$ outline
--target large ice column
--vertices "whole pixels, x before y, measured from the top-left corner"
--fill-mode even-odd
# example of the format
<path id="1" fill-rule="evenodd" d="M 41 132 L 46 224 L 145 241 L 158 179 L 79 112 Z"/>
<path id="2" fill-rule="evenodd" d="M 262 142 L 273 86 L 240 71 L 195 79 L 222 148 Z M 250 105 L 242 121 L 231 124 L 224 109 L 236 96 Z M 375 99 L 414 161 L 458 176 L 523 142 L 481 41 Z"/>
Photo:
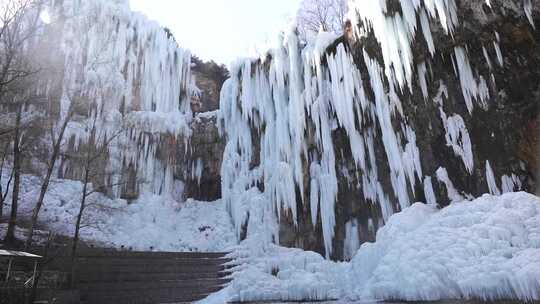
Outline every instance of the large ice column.
<path id="1" fill-rule="evenodd" d="M 223 196 L 236 216 L 235 225 L 244 225 L 250 208 L 241 197 L 257 186 L 267 203 L 257 202 L 256 206 L 272 213 L 264 219 L 279 220 L 283 213 L 291 215 L 293 224 L 297 224 L 297 210 L 310 210 L 312 225 L 320 225 L 327 257 L 332 254 L 336 220 L 336 204 L 340 189 L 340 177 L 344 174 L 350 187 L 355 187 L 358 202 L 370 204 L 380 218 L 374 220 L 383 223 L 393 214 L 409 206 L 422 191 L 428 203 L 437 204 L 434 187 L 446 186 L 450 201 L 463 199 L 461 191 L 455 188 L 446 170 L 442 167 L 436 172 L 423 172 L 421 151 L 417 144 L 417 120 L 409 116 L 411 104 L 410 96 L 420 91 L 428 106 L 433 102 L 433 109 L 439 109 L 448 149 L 461 159 L 467 172 L 473 174 L 475 167 L 472 142 L 466 125 L 476 110 L 487 109 L 489 96 L 488 84 L 471 64 L 466 45 L 456 45 L 450 53 L 439 54 L 434 37 L 452 38 L 459 27 L 456 0 L 411 0 L 391 1 L 393 5 L 387 7 L 387 1 L 349 0 L 349 13 L 356 36 L 352 39 L 338 39 L 335 35 L 322 32 L 301 49 L 295 29 L 286 29 L 262 57 L 239 60 L 231 66 L 231 78 L 223 88 L 221 99 L 221 130 L 228 140 L 222 168 Z M 443 101 L 450 97 L 441 79 L 434 79 L 432 62 L 440 55 L 453 62 L 455 82 L 463 96 L 466 112 L 460 115 Z M 441 82 L 439 93 L 430 101 L 431 81 Z M 514 188 L 511 178 L 505 177 L 502 184 L 506 190 Z M 379 44 L 361 44 L 367 36 Z M 499 64 L 504 64 L 502 53 L 496 50 Z M 417 43 L 425 44 L 425 52 L 417 56 L 422 49 Z M 350 159 L 343 160 L 344 149 Z M 268 233 L 277 241 L 275 231 Z M 374 55 L 379 50 L 382 56 Z"/>
<path id="2" fill-rule="evenodd" d="M 392 120 L 400 103 L 396 94 L 388 94 L 384 85 L 382 69 L 376 61 L 363 54 L 369 69 L 371 86 L 375 93 L 375 100 L 370 100 L 364 91 L 362 76 L 351 55 L 343 44 L 338 45 L 334 54 L 326 54 L 327 47 L 337 39 L 335 35 L 322 33 L 302 50 L 298 48 L 299 43 L 294 30 L 289 30 L 282 35 L 275 46 L 262 59 L 240 60 L 231 67 L 231 78 L 223 88 L 221 99 L 221 128 L 228 140 L 222 169 L 223 185 L 223 196 L 230 206 L 230 210 L 244 210 L 244 206 L 236 207 L 243 192 L 260 183 L 278 220 L 283 210 L 291 214 L 293 222 L 296 223 L 297 202 L 309 203 L 313 225 L 320 217 L 325 250 L 327 257 L 331 256 L 335 222 L 335 205 L 338 194 L 338 175 L 333 134 L 336 129 L 343 128 L 349 140 L 350 150 L 362 184 L 363 198 L 379 205 L 385 220 L 392 214 L 408 206 L 410 202 L 409 189 L 413 189 L 417 180 L 423 180 L 415 132 L 405 123 L 402 129 L 393 129 Z M 392 187 L 399 204 L 398 208 L 384 192 L 378 177 L 378 170 L 374 149 L 375 128 L 382 130 L 384 146 L 389 163 Z M 259 137 L 260 155 L 255 158 L 252 139 Z M 260 160 L 257 168 L 253 168 L 254 159 Z M 309 184 L 304 185 L 306 172 Z M 309 201 L 304 198 L 305 193 L 309 193 Z M 375 127 L 371 126 L 372 121 L 379 124 Z M 308 152 L 310 143 L 313 148 Z"/>
<path id="3" fill-rule="evenodd" d="M 61 23 L 61 51 L 64 58 L 64 73 L 61 109 L 63 119 L 71 108 L 83 106 L 86 111 L 87 120 L 71 123 L 68 132 L 68 140 L 75 136 L 76 146 L 88 143 L 87 125 L 96 121 L 98 125 L 97 130 L 101 138 L 108 138 L 121 132 L 109 150 L 108 172 L 118 172 L 127 166 L 133 165 L 136 169 L 141 191 L 168 193 L 174 188 L 173 168 L 174 159 L 159 159 L 157 153 L 165 141 L 163 136 L 171 136 L 177 140 L 187 141 L 191 133 L 189 126 L 191 115 L 190 103 L 194 88 L 194 80 L 191 74 L 191 55 L 189 50 L 179 48 L 176 42 L 155 22 L 149 20 L 141 14 L 130 11 L 128 0 L 109 1 L 105 0 L 91 0 L 87 1 L 67 0 L 62 2 L 51 1 L 48 10 L 54 23 Z"/>
<path id="4" fill-rule="evenodd" d="M 293 29 L 285 31 L 275 45 L 260 59 L 241 61 L 231 67 L 231 82 L 224 88 L 221 102 L 223 127 L 229 143 L 227 147 L 224 165 L 222 169 L 224 175 L 223 194 L 228 202 L 234 206 L 234 196 L 261 182 L 278 217 L 282 210 L 289 210 L 296 223 L 296 203 L 304 200 L 304 187 L 309 186 L 309 201 L 312 219 L 315 225 L 320 214 L 326 255 L 331 255 L 335 221 L 335 204 L 338 193 L 338 182 L 333 132 L 341 127 L 348 136 L 351 151 L 362 185 L 363 199 L 378 204 L 384 219 L 409 205 L 416 182 L 424 180 L 414 131 L 402 116 L 401 102 L 394 85 L 412 84 L 412 53 L 409 49 L 416 26 L 416 14 L 419 8 L 404 3 L 405 19 L 396 18 L 390 28 L 385 25 L 384 8 L 370 2 L 369 7 L 374 29 L 381 35 L 395 34 L 396 42 L 386 41 L 382 48 L 387 67 L 382 66 L 364 51 L 363 58 L 370 78 L 365 82 L 351 55 L 344 44 L 337 45 L 334 53 L 326 54 L 327 49 L 338 37 L 322 32 L 301 51 L 298 46 L 298 39 Z M 388 162 L 393 193 L 389 195 L 382 190 L 373 144 L 375 134 L 381 134 Z M 431 5 L 423 18 L 423 31 L 427 40 L 432 41 L 427 16 L 446 18 L 440 21 L 450 33 L 456 24 L 453 8 Z M 254 176 L 249 168 L 253 160 L 251 129 L 260 136 L 259 174 Z M 363 83 L 369 83 L 375 99 L 370 100 L 364 90 Z M 402 128 L 395 129 L 392 119 L 403 118 Z M 306 171 L 309 176 L 309 185 L 305 185 L 302 177 Z M 316 149 L 307 153 L 308 143 L 314 143 Z M 296 187 L 303 197 L 296 197 Z M 392 201 L 389 197 L 396 197 L 398 205 Z M 428 86 L 424 77 L 423 87 Z"/>

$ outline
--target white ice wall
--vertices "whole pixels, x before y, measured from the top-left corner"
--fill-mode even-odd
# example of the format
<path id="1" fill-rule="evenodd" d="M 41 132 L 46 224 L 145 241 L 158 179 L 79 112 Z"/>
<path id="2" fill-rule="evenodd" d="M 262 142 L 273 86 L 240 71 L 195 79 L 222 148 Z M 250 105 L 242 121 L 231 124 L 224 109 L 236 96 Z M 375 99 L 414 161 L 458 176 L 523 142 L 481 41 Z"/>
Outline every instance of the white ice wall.
<path id="1" fill-rule="evenodd" d="M 239 60 L 231 66 L 231 78 L 224 87 L 221 98 L 221 128 L 228 140 L 222 169 L 223 185 L 223 196 L 233 210 L 243 193 L 260 183 L 264 184 L 264 192 L 271 207 L 264 209 L 275 215 L 264 218 L 278 220 L 282 210 L 288 211 L 296 222 L 297 202 L 309 205 L 313 223 L 320 214 L 327 258 L 331 254 L 335 222 L 335 205 L 338 193 L 335 147 L 331 132 L 342 127 L 348 138 L 362 194 L 357 201 L 369 201 L 380 209 L 384 221 L 416 200 L 413 196 L 415 184 L 421 182 L 430 203 L 435 201 L 431 180 L 422 170 L 415 131 L 403 113 L 400 93 L 418 87 L 428 99 L 428 81 L 440 82 L 441 92 L 431 102 L 440 107 L 441 121 L 445 128 L 447 144 L 462 161 L 468 172 L 474 171 L 474 158 L 471 141 L 464 118 L 454 113 L 446 113 L 443 105 L 448 96 L 443 82 L 438 79 L 430 80 L 426 75 L 430 68 L 426 63 L 414 64 L 413 45 L 417 36 L 424 36 L 431 57 L 438 55 L 431 28 L 437 22 L 451 41 L 459 22 L 455 0 L 401 0 L 401 12 L 389 12 L 385 1 L 349 0 L 349 14 L 357 38 L 371 31 L 380 44 L 384 61 L 373 58 L 364 50 L 359 62 L 355 62 L 343 44 L 338 45 L 334 53 L 325 55 L 326 48 L 337 39 L 332 34 L 321 33 L 302 50 L 294 29 L 285 30 L 270 50 L 259 58 Z M 489 96 L 486 82 L 471 66 L 466 45 L 456 46 L 451 57 L 457 82 L 461 84 L 463 96 L 470 116 L 476 107 L 486 109 Z M 381 185 L 378 166 L 374 153 L 374 143 L 378 138 L 382 141 L 388 162 L 392 193 L 385 192 Z M 448 189 L 451 200 L 463 199 L 442 167 L 438 172 L 432 172 Z M 256 168 L 250 168 L 254 157 L 252 132 L 260 133 L 260 165 Z M 301 190 L 299 198 L 295 193 L 295 188 L 309 189 L 309 200 Z M 358 65 L 366 66 L 368 77 L 364 79 L 359 70 Z M 368 83 L 374 97 L 368 97 L 364 83 Z M 305 184 L 304 175 L 307 171 L 310 184 Z M 277 242 L 277 230 L 270 233 Z M 366 27 L 356 27 L 362 22 Z"/>
<path id="2" fill-rule="evenodd" d="M 51 25 L 59 27 L 61 44 L 57 53 L 50 55 L 64 57 L 60 123 L 66 116 L 72 105 L 82 103 L 89 105 L 88 117 L 75 119 L 68 127 L 66 141 L 74 137 L 77 146 L 87 143 L 91 137 L 89 131 L 95 120 L 100 139 L 110 138 L 123 130 L 109 147 L 108 173 L 118 173 L 124 167 L 131 165 L 135 166 L 142 191 L 160 194 L 174 192 L 173 159 L 157 159 L 158 147 L 163 144 L 162 135 L 167 134 L 179 140 L 188 140 L 191 133 L 189 123 L 192 117 L 190 103 L 195 86 L 191 71 L 191 56 L 189 50 L 179 48 L 176 42 L 168 36 L 161 26 L 142 15 L 131 11 L 127 0 L 75 0 L 55 1 L 51 0 L 44 9 L 50 17 Z M 118 196 L 119 187 L 114 187 Z"/>

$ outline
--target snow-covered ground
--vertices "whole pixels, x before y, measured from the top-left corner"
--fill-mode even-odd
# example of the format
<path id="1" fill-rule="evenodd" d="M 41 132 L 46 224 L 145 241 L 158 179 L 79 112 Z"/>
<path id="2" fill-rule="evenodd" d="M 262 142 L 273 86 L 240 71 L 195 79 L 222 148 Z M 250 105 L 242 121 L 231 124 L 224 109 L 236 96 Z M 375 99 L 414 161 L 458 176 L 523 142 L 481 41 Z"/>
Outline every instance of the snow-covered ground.
<path id="1" fill-rule="evenodd" d="M 540 300 L 540 197 L 521 192 L 494 196 L 486 195 L 473 201 L 459 202 L 439 211 L 435 206 L 418 203 L 391 217 L 386 226 L 379 230 L 376 243 L 364 243 L 350 263 L 336 263 L 325 260 L 318 254 L 270 245 L 265 246 L 252 239 L 245 240 L 231 255 L 242 265 L 237 267 L 233 282 L 224 290 L 205 299 L 200 303 L 224 303 L 228 300 L 271 300 L 275 301 L 348 299 L 355 300 L 395 299 L 410 300 L 473 299 L 505 299 Z"/>
<path id="2" fill-rule="evenodd" d="M 93 195 L 86 213 L 82 235 L 83 239 L 117 247 L 123 246 L 137 250 L 188 251 L 230 251 L 236 265 L 233 280 L 224 290 L 211 296 L 201 303 L 224 303 L 228 300 L 245 301 L 262 301 L 331 300 L 335 299 L 366 300 L 400 299 L 405 300 L 476 299 L 516 299 L 525 300 L 540 299 L 540 197 L 521 192 L 495 196 L 487 195 L 472 201 L 457 202 L 441 210 L 432 205 L 418 203 L 391 217 L 386 225 L 377 234 L 377 242 L 363 244 L 350 262 L 338 263 L 326 260 L 317 253 L 277 246 L 266 242 L 265 229 L 256 229 L 257 225 L 249 225 L 248 238 L 236 246 L 237 234 L 224 202 L 199 202 L 191 200 L 181 203 L 166 197 L 145 195 L 131 204 L 123 200 L 112 200 L 100 194 Z M 72 235 L 82 184 L 76 181 L 56 180 L 50 187 L 40 219 L 47 228 L 66 235 Z M 23 175 L 20 212 L 22 216 L 30 214 L 39 190 L 40 181 L 37 177 Z M 259 221 L 260 217 L 254 203 L 249 221 Z M 5 225 L 0 225 L 0 230 L 5 230 Z"/>
<path id="3" fill-rule="evenodd" d="M 221 251 L 236 244 L 236 237 L 230 217 L 221 202 L 201 202 L 190 200 L 178 202 L 169 197 L 152 195 L 144 195 L 138 200 L 130 204 L 120 199 L 112 200 L 101 194 L 91 194 L 83 220 L 82 239 L 106 246 L 131 248 L 135 250 L 182 251 Z M 82 183 L 69 180 L 55 180 L 50 186 L 40 217 L 41 226 L 62 235 L 72 236 L 74 232 L 74 223 L 79 210 Z M 39 194 L 40 180 L 34 176 L 24 175 L 21 184 L 21 199 L 19 209 L 20 218 L 30 217 L 31 213 Z M 0 236 L 5 233 L 6 225 L 1 225 Z M 9 214 L 9 208 L 4 208 L 4 214 Z M 4 176 L 3 183 L 9 176 Z M 10 194 L 7 202 L 11 201 Z"/>

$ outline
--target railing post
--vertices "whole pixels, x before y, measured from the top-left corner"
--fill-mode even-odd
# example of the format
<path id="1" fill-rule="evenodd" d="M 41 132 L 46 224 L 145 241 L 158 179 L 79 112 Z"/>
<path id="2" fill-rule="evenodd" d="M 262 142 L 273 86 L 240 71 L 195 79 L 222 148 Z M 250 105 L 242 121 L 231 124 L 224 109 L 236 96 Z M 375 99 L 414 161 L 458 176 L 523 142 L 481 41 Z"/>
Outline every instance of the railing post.
<path id="1" fill-rule="evenodd" d="M 37 271 L 37 268 L 38 262 L 36 259 L 34 262 L 34 269 L 32 279 L 32 287 L 34 287 Z"/>
<path id="2" fill-rule="evenodd" d="M 5 280 L 6 284 L 8 283 L 10 275 L 12 264 L 13 258 L 10 258 L 9 260 L 7 273 L 6 276 Z"/>

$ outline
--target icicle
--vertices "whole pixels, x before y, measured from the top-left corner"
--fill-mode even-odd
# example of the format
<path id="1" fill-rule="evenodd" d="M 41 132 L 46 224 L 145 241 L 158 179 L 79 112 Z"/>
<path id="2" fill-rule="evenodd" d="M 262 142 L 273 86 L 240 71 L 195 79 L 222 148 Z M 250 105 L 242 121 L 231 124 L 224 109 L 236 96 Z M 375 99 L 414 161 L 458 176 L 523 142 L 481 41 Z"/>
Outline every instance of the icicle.
<path id="1" fill-rule="evenodd" d="M 472 146 L 468 131 L 464 121 L 460 115 L 456 114 L 452 116 L 447 118 L 446 113 L 440 107 L 440 113 L 443 124 L 446 131 L 446 136 L 447 145 L 451 147 L 456 155 L 461 157 L 466 168 L 469 173 L 472 173 L 474 166 L 474 160 L 472 152 Z"/>
<path id="2" fill-rule="evenodd" d="M 504 61 L 501 49 L 499 44 L 500 42 L 500 37 L 498 33 L 499 32 L 495 32 L 496 39 L 497 40 L 493 41 L 493 44 L 496 54 L 499 65 L 502 67 L 504 66 Z"/>
<path id="3" fill-rule="evenodd" d="M 437 203 L 435 194 L 433 189 L 431 177 L 430 176 L 426 176 L 424 180 L 424 194 L 426 199 L 426 203 L 432 205 L 436 205 Z"/>
<path id="4" fill-rule="evenodd" d="M 345 235 L 344 246 L 343 251 L 345 260 L 349 260 L 353 258 L 356 252 L 360 248 L 360 244 L 359 231 L 358 222 L 355 218 L 346 223 L 345 228 Z"/>
<path id="5" fill-rule="evenodd" d="M 488 64 L 489 69 L 492 70 L 492 64 L 490 58 L 486 49 L 485 46 L 482 46 L 483 53 L 487 64 Z"/>
<path id="6" fill-rule="evenodd" d="M 428 98 L 428 88 L 426 80 L 426 64 L 424 61 L 417 66 L 418 76 L 419 82 L 424 99 L 427 100 Z"/>
<path id="7" fill-rule="evenodd" d="M 456 62 L 458 70 L 458 74 L 463 95 L 469 114 L 473 114 L 472 113 L 474 107 L 473 102 L 473 98 L 477 96 L 478 88 L 477 83 L 472 72 L 470 64 L 467 53 L 463 47 L 455 47 L 454 49 Z"/>
<path id="8" fill-rule="evenodd" d="M 520 187 L 518 183 L 516 183 L 516 179 L 517 179 L 515 175 L 510 176 L 506 175 L 503 175 L 501 178 L 502 189 L 502 193 L 506 193 L 513 192 L 518 188 L 518 191 Z"/>
<path id="9" fill-rule="evenodd" d="M 364 56 L 370 77 L 371 85 L 375 95 L 376 115 L 382 130 L 382 137 L 390 168 L 392 172 L 391 177 L 392 186 L 402 209 L 408 207 L 410 203 L 407 188 L 405 177 L 404 167 L 402 161 L 402 156 L 400 147 L 398 146 L 397 137 L 395 133 L 391 122 L 390 111 L 388 107 L 388 99 L 383 87 L 383 83 L 380 72 L 380 68 L 376 61 L 372 60 L 364 50 Z"/>
<path id="10" fill-rule="evenodd" d="M 191 175 L 191 179 L 197 181 L 198 185 L 200 185 L 203 171 L 203 162 L 202 158 L 197 158 L 196 161 L 192 162 Z"/>
<path id="11" fill-rule="evenodd" d="M 490 194 L 495 195 L 500 195 L 501 193 L 497 185 L 494 174 L 493 172 L 489 161 L 486 161 L 486 179 L 488 186 Z"/>
<path id="12" fill-rule="evenodd" d="M 462 201 L 464 200 L 463 196 L 459 194 L 457 190 L 455 188 L 451 180 L 449 179 L 447 170 L 446 169 L 441 167 L 436 171 L 437 179 L 441 182 L 445 184 L 447 190 L 448 198 L 453 202 L 457 202 Z"/>
<path id="13" fill-rule="evenodd" d="M 532 14 L 532 0 L 523 0 L 523 5 L 525 13 L 528 19 L 528 20 L 533 28 L 534 29 L 535 29 L 535 25 L 534 20 Z"/>

